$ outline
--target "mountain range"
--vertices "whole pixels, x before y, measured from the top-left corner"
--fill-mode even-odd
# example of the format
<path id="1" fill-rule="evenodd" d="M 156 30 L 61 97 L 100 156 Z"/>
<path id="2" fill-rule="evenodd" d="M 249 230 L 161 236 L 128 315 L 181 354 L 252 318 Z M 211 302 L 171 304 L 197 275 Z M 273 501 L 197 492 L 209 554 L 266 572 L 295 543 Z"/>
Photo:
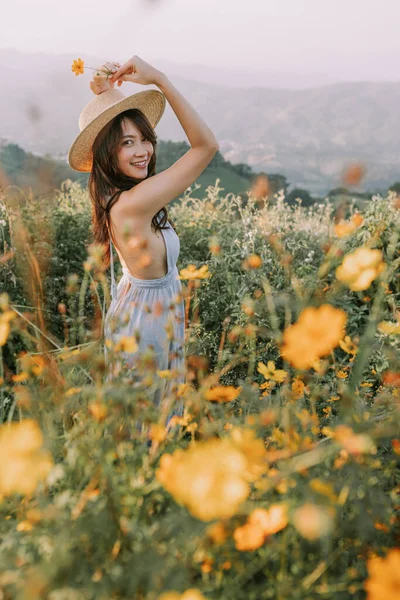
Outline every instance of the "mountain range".
<path id="1" fill-rule="evenodd" d="M 258 75 L 258 85 L 251 85 L 250 78 L 241 83 L 239 71 L 228 86 L 228 71 L 223 69 L 218 78 L 218 67 L 211 68 L 207 79 L 207 67 L 173 64 L 163 59 L 151 63 L 166 73 L 174 84 L 198 111 L 216 135 L 223 157 L 233 163 L 247 163 L 255 172 L 280 173 L 287 177 L 292 186 L 305 188 L 316 194 L 322 194 L 342 184 L 342 171 L 351 163 L 361 163 L 366 169 L 366 175 L 358 190 L 382 191 L 400 178 L 400 152 L 397 134 L 400 82 L 342 82 L 306 89 L 282 89 L 277 73 L 265 71 L 264 78 Z M 0 141 L 17 143 L 29 152 L 66 159 L 68 149 L 78 131 L 78 118 L 82 109 L 93 97 L 89 84 L 92 71 L 86 70 L 84 76 L 75 76 L 71 71 L 71 65 L 76 56 L 41 53 L 24 53 L 9 48 L 0 50 L 0 64 L 3 80 L 3 92 L 0 96 Z M 159 139 L 180 141 L 188 139 L 171 108 L 168 104 L 164 115 L 157 128 Z M 124 83 L 119 89 L 127 95 L 155 87 Z M 81 54 L 86 66 L 96 68 L 108 59 Z"/>

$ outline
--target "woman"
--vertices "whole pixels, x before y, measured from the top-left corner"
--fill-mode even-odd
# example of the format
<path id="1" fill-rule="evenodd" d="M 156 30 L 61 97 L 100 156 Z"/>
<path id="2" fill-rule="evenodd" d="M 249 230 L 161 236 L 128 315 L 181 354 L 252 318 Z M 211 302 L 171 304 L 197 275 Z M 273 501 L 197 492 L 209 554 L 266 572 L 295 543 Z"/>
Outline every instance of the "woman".
<path id="1" fill-rule="evenodd" d="M 105 351 L 108 379 L 123 373 L 136 380 L 151 370 L 172 370 L 173 379 L 159 378 L 151 388 L 155 404 L 159 406 L 177 384 L 185 382 L 184 341 L 184 307 L 178 271 L 176 265 L 180 249 L 179 238 L 168 216 L 166 205 L 185 191 L 202 173 L 218 150 L 218 143 L 214 135 L 196 111 L 164 74 L 136 55 L 121 66 L 117 63 L 106 63 L 105 68 L 113 75 L 105 77 L 104 72 L 95 74 L 90 86 L 95 96 L 82 111 L 79 121 L 80 133 L 69 150 L 68 161 L 72 168 L 79 171 L 90 171 L 89 191 L 93 208 L 92 219 L 95 242 L 105 245 L 105 265 L 111 264 L 111 303 L 105 318 Z M 167 99 L 184 130 L 192 148 L 166 171 L 156 174 L 156 136 L 154 129 L 164 111 Z M 129 81 L 144 85 L 154 84 L 161 90 L 149 90 L 126 97 L 113 85 Z M 112 248 L 113 242 L 122 265 L 123 275 L 117 287 L 115 281 Z M 175 414 L 183 414 L 183 405 L 168 414 L 167 421 Z M 118 349 L 118 361 L 113 361 L 115 349 Z"/>

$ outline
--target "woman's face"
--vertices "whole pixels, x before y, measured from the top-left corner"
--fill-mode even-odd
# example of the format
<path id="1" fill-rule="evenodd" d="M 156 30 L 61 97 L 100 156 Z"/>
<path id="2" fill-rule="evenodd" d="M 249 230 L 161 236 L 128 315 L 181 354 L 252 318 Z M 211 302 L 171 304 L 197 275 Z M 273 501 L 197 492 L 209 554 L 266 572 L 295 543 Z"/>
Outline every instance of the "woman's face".
<path id="1" fill-rule="evenodd" d="M 119 142 L 118 151 L 118 166 L 121 172 L 128 176 L 138 178 L 146 178 L 148 171 L 148 165 L 154 150 L 152 143 L 143 136 L 140 131 L 131 121 L 124 120 L 121 122 L 123 131 L 122 137 Z M 144 166 L 133 164 L 145 162 Z"/>

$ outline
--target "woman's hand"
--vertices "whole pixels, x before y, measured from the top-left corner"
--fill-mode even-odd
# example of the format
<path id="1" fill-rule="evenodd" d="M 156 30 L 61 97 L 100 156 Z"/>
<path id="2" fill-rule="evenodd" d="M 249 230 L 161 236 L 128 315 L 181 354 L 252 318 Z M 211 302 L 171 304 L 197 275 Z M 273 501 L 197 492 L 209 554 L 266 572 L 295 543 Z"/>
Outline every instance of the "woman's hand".
<path id="1" fill-rule="evenodd" d="M 135 55 L 127 61 L 110 77 L 110 81 L 113 82 L 118 81 L 118 85 L 121 85 L 125 80 L 144 85 L 156 84 L 161 76 L 161 72 L 147 63 L 139 57 Z"/>
<path id="2" fill-rule="evenodd" d="M 108 62 L 98 68 L 98 70 L 94 72 L 92 80 L 90 83 L 90 87 L 94 94 L 98 95 L 109 89 L 114 89 L 114 83 L 110 81 L 110 77 L 106 70 L 114 72 L 121 66 L 120 63 L 112 62 Z"/>

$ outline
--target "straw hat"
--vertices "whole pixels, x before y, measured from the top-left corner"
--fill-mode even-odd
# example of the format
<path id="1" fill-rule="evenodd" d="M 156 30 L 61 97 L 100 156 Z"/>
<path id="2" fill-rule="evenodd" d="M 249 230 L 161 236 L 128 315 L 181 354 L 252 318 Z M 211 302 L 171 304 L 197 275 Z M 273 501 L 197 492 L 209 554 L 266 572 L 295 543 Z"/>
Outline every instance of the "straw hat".
<path id="1" fill-rule="evenodd" d="M 142 110 L 154 129 L 165 111 L 166 101 L 164 94 L 157 90 L 146 90 L 126 97 L 120 90 L 112 88 L 97 95 L 83 108 L 79 118 L 79 126 L 80 132 L 69 149 L 68 156 L 68 163 L 72 169 L 82 172 L 87 172 L 91 171 L 93 159 L 92 146 L 98 134 L 106 124 L 119 114 L 129 109 L 136 108 Z"/>

